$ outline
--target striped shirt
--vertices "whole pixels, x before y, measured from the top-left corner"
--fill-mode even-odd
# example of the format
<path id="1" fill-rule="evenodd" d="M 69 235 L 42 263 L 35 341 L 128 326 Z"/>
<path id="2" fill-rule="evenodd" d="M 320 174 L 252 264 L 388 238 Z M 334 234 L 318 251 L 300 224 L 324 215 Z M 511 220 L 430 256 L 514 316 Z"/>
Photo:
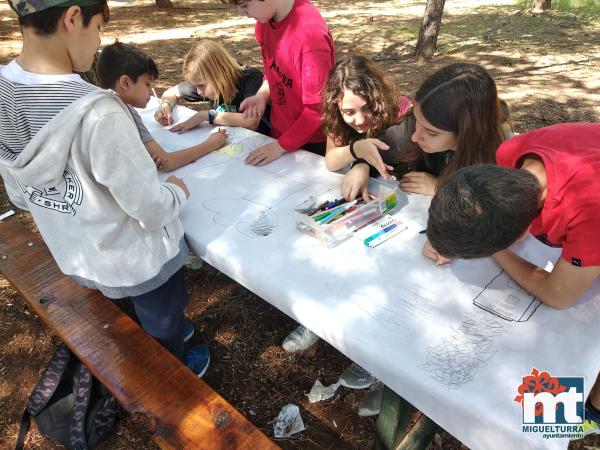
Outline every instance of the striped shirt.
<path id="1" fill-rule="evenodd" d="M 80 76 L 75 74 L 63 75 L 43 75 L 27 72 L 14 60 L 7 65 L 0 67 L 0 158 L 7 160 L 14 160 L 41 128 L 62 110 L 76 100 L 88 94 L 98 88 L 85 82 Z"/>

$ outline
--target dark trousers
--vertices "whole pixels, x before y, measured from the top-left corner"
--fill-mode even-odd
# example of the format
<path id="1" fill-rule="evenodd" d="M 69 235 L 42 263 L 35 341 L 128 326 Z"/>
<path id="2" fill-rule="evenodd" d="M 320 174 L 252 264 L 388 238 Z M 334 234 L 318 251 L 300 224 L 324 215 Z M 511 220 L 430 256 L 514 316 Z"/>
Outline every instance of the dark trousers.
<path id="1" fill-rule="evenodd" d="M 136 314 L 143 329 L 177 357 L 182 360 L 184 351 L 183 337 L 184 329 L 184 310 L 188 303 L 188 297 L 182 272 L 180 269 L 166 282 L 156 289 L 140 296 L 130 297 Z"/>

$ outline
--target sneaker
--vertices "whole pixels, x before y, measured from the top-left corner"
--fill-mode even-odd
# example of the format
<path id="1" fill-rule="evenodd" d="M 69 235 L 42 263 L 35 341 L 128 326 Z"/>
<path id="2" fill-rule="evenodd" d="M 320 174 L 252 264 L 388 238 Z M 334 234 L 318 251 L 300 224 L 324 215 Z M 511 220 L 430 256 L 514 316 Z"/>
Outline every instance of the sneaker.
<path id="1" fill-rule="evenodd" d="M 196 346 L 185 352 L 184 357 L 184 362 L 188 368 L 194 372 L 198 377 L 202 377 L 205 373 L 209 365 L 210 361 L 210 355 L 208 347 L 206 344 L 201 344 Z"/>
<path id="2" fill-rule="evenodd" d="M 203 263 L 202 259 L 191 252 L 189 252 L 186 258 L 186 260 L 184 264 L 187 268 L 194 270 L 198 270 L 202 267 Z"/>
<path id="3" fill-rule="evenodd" d="M 184 335 L 183 342 L 186 343 L 192 338 L 195 332 L 195 329 L 193 324 L 190 320 L 186 319 L 185 318 L 184 325 Z"/>
<path id="4" fill-rule="evenodd" d="M 367 392 L 359 404 L 358 415 L 362 417 L 366 417 L 376 415 L 380 412 L 383 395 L 383 387 L 380 383 L 375 389 L 372 389 Z"/>
<path id="5" fill-rule="evenodd" d="M 288 352 L 294 352 L 306 350 L 320 339 L 317 335 L 307 328 L 301 325 L 300 325 L 286 337 L 281 346 Z"/>
<path id="6" fill-rule="evenodd" d="M 367 371 L 360 366 L 354 363 L 352 363 L 342 374 L 339 379 L 340 384 L 346 388 L 355 389 L 365 389 L 371 386 L 375 380 L 373 376 Z"/>

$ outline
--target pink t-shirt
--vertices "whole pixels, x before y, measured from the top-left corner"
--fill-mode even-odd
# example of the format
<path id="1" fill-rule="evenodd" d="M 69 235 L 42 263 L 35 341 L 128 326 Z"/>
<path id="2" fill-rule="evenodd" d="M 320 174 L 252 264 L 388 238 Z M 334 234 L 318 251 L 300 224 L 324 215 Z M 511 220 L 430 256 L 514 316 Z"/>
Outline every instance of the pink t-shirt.
<path id="1" fill-rule="evenodd" d="M 323 142 L 325 138 L 322 129 L 321 91 L 335 62 L 335 56 L 333 39 L 324 20 L 317 9 L 307 0 L 296 0 L 290 13 L 280 22 L 256 23 L 255 34 L 263 59 L 265 77 L 268 81 L 270 89 L 272 135 L 285 150 L 292 151 L 297 150 L 307 143 Z"/>
<path id="2" fill-rule="evenodd" d="M 497 165 L 515 168 L 519 168 L 527 155 L 535 155 L 543 162 L 547 178 L 547 195 L 539 215 L 532 221 L 531 233 L 547 244 L 562 247 L 562 256 L 568 263 L 578 266 L 600 266 L 600 154 L 600 124 L 592 123 L 569 123 L 550 126 L 513 137 L 501 144 L 496 153 Z"/>

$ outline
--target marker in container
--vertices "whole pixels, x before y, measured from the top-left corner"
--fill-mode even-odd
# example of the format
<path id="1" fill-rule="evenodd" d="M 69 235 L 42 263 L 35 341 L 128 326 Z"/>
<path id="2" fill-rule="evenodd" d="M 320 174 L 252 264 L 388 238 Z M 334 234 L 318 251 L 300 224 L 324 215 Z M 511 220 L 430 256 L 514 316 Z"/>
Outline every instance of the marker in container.
<path id="1" fill-rule="evenodd" d="M 381 216 L 379 209 L 372 208 L 366 211 L 356 211 L 350 216 L 341 218 L 332 225 L 332 233 L 339 235 L 343 235 L 348 232 L 353 232 L 376 219 Z"/>
<path id="2" fill-rule="evenodd" d="M 355 201 L 349 202 L 347 203 L 331 210 L 331 213 L 327 216 L 320 220 L 320 224 L 325 224 L 330 222 L 341 213 L 346 210 L 350 208 L 356 204 L 357 200 L 353 200 Z"/>
<path id="3" fill-rule="evenodd" d="M 326 200 L 310 212 L 309 211 L 308 216 L 312 216 L 323 209 L 324 207 L 330 203 L 329 200 Z"/>

